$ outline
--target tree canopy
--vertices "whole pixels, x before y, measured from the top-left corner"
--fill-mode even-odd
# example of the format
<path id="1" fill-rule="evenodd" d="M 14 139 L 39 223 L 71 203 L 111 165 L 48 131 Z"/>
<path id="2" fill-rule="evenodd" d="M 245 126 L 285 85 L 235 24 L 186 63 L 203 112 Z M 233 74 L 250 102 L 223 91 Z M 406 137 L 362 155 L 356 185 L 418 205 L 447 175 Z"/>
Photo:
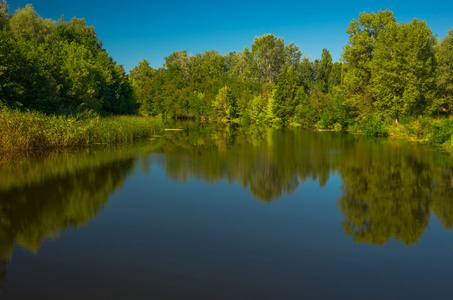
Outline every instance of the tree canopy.
<path id="1" fill-rule="evenodd" d="M 57 21 L 42 18 L 37 14 L 32 5 L 28 4 L 23 9 L 19 9 L 8 18 L 7 3 L 3 0 L 0 4 L 0 104 L 11 108 L 30 109 L 52 114 L 70 114 L 89 109 L 102 115 L 135 113 L 137 109 L 134 93 L 127 75 L 123 69 L 106 52 L 97 36 L 93 26 L 88 26 L 85 20 L 74 18 L 67 22 L 62 18 Z"/>
<path id="2" fill-rule="evenodd" d="M 353 126 L 361 128 L 373 123 L 378 127 L 385 123 L 398 122 L 403 119 L 425 116 L 451 116 L 453 109 L 453 30 L 439 41 L 425 22 L 415 19 L 407 23 L 400 23 L 390 10 L 360 14 L 357 20 L 352 20 L 346 31 L 349 37 L 340 62 L 334 62 L 328 49 L 323 49 L 319 59 L 311 60 L 300 51 L 298 46 L 272 34 L 259 35 L 241 52 L 232 51 L 224 55 L 215 50 L 192 54 L 184 50 L 176 51 L 165 57 L 165 64 L 156 70 L 144 59 L 127 74 L 107 53 L 93 27 L 88 25 L 85 20 L 76 18 L 66 21 L 63 17 L 56 21 L 41 18 L 29 4 L 10 15 L 6 1 L 1 0 L 0 8 L 0 106 L 29 110 L 36 110 L 51 114 L 69 114 L 90 110 L 103 115 L 139 113 L 150 116 L 162 115 L 169 118 L 194 118 L 251 123 L 296 123 L 311 127 L 344 129 Z"/>

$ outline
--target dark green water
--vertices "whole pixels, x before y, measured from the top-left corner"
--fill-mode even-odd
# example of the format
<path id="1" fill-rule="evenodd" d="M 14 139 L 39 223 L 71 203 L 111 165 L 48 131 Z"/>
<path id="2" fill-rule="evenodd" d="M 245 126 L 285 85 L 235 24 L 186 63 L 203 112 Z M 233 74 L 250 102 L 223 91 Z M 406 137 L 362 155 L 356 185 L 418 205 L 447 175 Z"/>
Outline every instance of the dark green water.
<path id="1" fill-rule="evenodd" d="M 8 299 L 453 299 L 453 160 L 450 154 L 430 148 L 409 143 L 329 132 L 314 133 L 296 129 L 207 128 L 200 125 L 169 133 L 142 144 L 118 148 L 80 150 L 60 153 L 2 153 L 0 161 L 0 298 Z"/>

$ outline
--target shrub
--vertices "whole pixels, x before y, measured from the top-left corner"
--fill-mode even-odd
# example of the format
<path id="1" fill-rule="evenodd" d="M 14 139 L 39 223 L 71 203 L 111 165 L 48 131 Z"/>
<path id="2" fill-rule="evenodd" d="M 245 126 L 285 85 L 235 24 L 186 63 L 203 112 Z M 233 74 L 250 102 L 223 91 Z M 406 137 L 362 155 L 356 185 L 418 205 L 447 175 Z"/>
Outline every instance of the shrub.
<path id="1" fill-rule="evenodd" d="M 363 130 L 365 135 L 372 136 L 388 136 L 388 131 L 385 126 L 383 121 L 379 118 L 375 117 L 371 117 L 367 119 L 366 119 L 363 125 Z"/>
<path id="2" fill-rule="evenodd" d="M 429 142 L 437 144 L 443 144 L 447 142 L 452 140 L 453 130 L 453 119 L 446 119 L 438 123 L 434 123 L 431 128 L 429 132 L 427 137 L 428 141 Z"/>
<path id="3" fill-rule="evenodd" d="M 343 130 L 343 128 L 341 124 L 337 123 L 335 123 L 334 126 L 334 131 L 338 132 Z"/>

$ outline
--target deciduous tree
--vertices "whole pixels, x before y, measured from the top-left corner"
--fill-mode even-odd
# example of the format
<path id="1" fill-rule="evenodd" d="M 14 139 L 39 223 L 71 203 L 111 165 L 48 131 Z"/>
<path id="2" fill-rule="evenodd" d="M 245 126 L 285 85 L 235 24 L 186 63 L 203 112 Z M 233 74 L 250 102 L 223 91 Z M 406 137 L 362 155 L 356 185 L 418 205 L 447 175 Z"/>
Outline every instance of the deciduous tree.
<path id="1" fill-rule="evenodd" d="M 453 113 L 453 29 L 450 29 L 447 34 L 439 43 L 435 48 L 435 55 L 437 63 L 437 67 L 436 80 L 440 98 L 441 102 L 441 109 L 451 114 Z"/>
<path id="2" fill-rule="evenodd" d="M 375 49 L 376 41 L 380 33 L 390 24 L 394 24 L 396 21 L 391 11 L 386 10 L 375 13 L 360 13 L 358 20 L 353 20 L 346 31 L 349 36 L 348 44 L 344 48 L 342 58 L 345 63 L 345 72 L 343 80 L 343 86 L 348 97 L 352 99 L 356 107 L 364 114 L 370 113 L 372 106 L 372 95 L 370 90 L 371 70 L 371 62 L 373 58 Z"/>
<path id="3" fill-rule="evenodd" d="M 381 114 L 396 119 L 408 115 L 420 115 L 430 104 L 434 97 L 434 58 L 433 47 L 435 43 L 435 38 L 425 22 L 414 19 L 410 23 L 390 24 L 377 36 L 374 56 L 370 64 L 371 68 L 371 77 L 372 93 L 375 99 L 374 105 Z"/>

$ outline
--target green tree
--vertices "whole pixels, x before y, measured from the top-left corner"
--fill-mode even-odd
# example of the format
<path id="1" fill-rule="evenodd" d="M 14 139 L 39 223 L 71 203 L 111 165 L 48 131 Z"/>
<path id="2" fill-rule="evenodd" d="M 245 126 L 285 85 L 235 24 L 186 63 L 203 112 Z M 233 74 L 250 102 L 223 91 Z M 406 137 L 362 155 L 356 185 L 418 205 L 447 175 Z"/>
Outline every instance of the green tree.
<path id="1" fill-rule="evenodd" d="M 197 54 L 194 56 L 190 57 L 190 63 L 192 75 L 192 79 L 195 84 L 201 85 L 208 81 L 213 81 L 217 80 L 221 78 L 225 75 L 227 66 L 224 57 L 216 51 L 212 50 L 210 51 L 206 51 L 202 54 Z"/>
<path id="2" fill-rule="evenodd" d="M 248 114 L 253 123 L 261 123 L 266 120 L 266 115 L 267 99 L 261 95 L 257 95 L 249 102 Z"/>
<path id="3" fill-rule="evenodd" d="M 232 90 L 228 86 L 224 86 L 226 87 L 221 88 L 212 104 L 216 113 L 216 115 L 222 118 L 234 119 L 238 116 L 237 107 L 237 101 L 233 94 Z"/>
<path id="4" fill-rule="evenodd" d="M 50 79 L 47 71 L 43 68 L 40 49 L 37 47 L 30 47 L 29 42 L 22 40 L 18 42 L 13 37 L 10 31 L 6 30 L 1 30 L 0 35 L 0 99 L 6 106 L 12 108 L 25 108 L 43 110 L 41 111 L 51 110 L 53 107 L 52 103 L 55 95 L 55 86 Z"/>
<path id="5" fill-rule="evenodd" d="M 257 65 L 258 73 L 258 77 L 262 83 L 276 83 L 279 75 L 282 69 L 285 64 L 286 60 L 285 46 L 283 38 L 278 38 L 271 34 L 267 34 L 260 37 L 256 37 L 252 45 L 252 53 Z"/>
<path id="6" fill-rule="evenodd" d="M 319 82 L 320 90 L 323 92 L 327 92 L 330 90 L 329 83 L 330 74 L 331 74 L 333 66 L 332 59 L 332 57 L 329 51 L 325 48 L 322 51 L 321 61 L 320 59 L 319 64 L 319 71 L 317 72 L 317 76 L 316 80 Z"/>
<path id="7" fill-rule="evenodd" d="M 98 55 L 96 65 L 100 70 L 100 96 L 99 100 L 102 104 L 102 108 L 101 113 L 108 115 L 115 114 L 113 115 L 124 114 L 136 114 L 138 111 L 138 107 L 137 100 L 134 93 L 133 87 L 129 79 L 124 70 L 123 66 L 114 63 L 104 50 L 102 55 Z"/>
<path id="8" fill-rule="evenodd" d="M 0 3 L 0 30 L 2 30 L 4 26 L 8 23 L 9 14 L 8 7 L 6 0 L 1 0 Z"/>
<path id="9" fill-rule="evenodd" d="M 294 42 L 289 43 L 285 48 L 285 65 L 288 66 L 293 66 L 297 68 L 299 65 L 302 55 L 301 50 L 300 52 L 299 47 L 294 44 Z"/>
<path id="10" fill-rule="evenodd" d="M 55 31 L 56 38 L 59 40 L 65 41 L 70 44 L 71 43 L 76 43 L 84 46 L 88 49 L 94 54 L 98 53 L 102 48 L 102 43 L 97 37 L 94 26 L 88 26 L 84 19 L 80 19 L 73 17 L 68 23 L 62 18 L 58 20 Z"/>
<path id="11" fill-rule="evenodd" d="M 400 117 L 408 115 L 420 115 L 431 102 L 434 96 L 434 58 L 433 47 L 436 41 L 431 31 L 425 22 L 414 19 L 411 23 L 390 24 L 377 36 L 374 56 L 371 62 L 371 89 L 375 100 L 374 105 L 381 114 L 391 117 L 397 121 Z"/>
<path id="12" fill-rule="evenodd" d="M 438 44 L 435 48 L 435 55 L 437 63 L 436 82 L 439 93 L 440 99 L 440 108 L 445 111 L 452 115 L 453 111 L 453 45 L 453 29 L 450 29 L 447 34 Z M 434 109 L 438 109 L 437 107 Z"/>
<path id="13" fill-rule="evenodd" d="M 34 42 L 40 43 L 44 42 L 45 36 L 49 33 L 50 29 L 46 26 L 47 24 L 36 12 L 31 4 L 27 4 L 24 9 L 18 9 L 15 13 L 11 18 L 9 23 L 10 25 L 11 31 L 15 39 L 23 39 Z"/>
<path id="14" fill-rule="evenodd" d="M 68 45 L 63 49 L 65 60 L 61 67 L 63 73 L 70 83 L 70 89 L 67 96 L 74 100 L 75 107 L 86 108 L 100 112 L 102 105 L 98 100 L 99 96 L 98 82 L 97 80 L 98 74 L 94 62 L 93 54 L 86 48 L 73 43 L 73 44 Z"/>
<path id="15" fill-rule="evenodd" d="M 354 105 L 364 114 L 369 113 L 372 109 L 372 95 L 370 90 L 371 70 L 371 62 L 373 58 L 375 49 L 376 41 L 380 33 L 390 24 L 395 24 L 395 19 L 391 11 L 387 10 L 369 14 L 360 13 L 358 20 L 353 20 L 346 31 L 349 36 L 349 40 L 343 51 L 342 58 L 345 63 L 345 71 L 343 80 L 343 84 L 347 97 L 351 98 Z"/>
<path id="16" fill-rule="evenodd" d="M 256 64 L 253 55 L 246 46 L 242 52 L 233 54 L 231 52 L 228 56 L 229 65 L 228 63 L 228 76 L 231 78 L 236 78 L 243 81 L 250 81 L 255 82 L 258 78 L 258 72 Z"/>
<path id="17" fill-rule="evenodd" d="M 154 79 L 156 72 L 150 65 L 148 61 L 144 59 L 136 66 L 130 71 L 130 78 L 136 94 L 138 103 L 140 106 L 140 113 L 153 115 L 157 113 L 156 108 L 153 102 L 153 95 L 155 86 L 153 85 Z"/>
<path id="18" fill-rule="evenodd" d="M 294 66 L 290 66 L 285 69 L 280 76 L 274 96 L 273 108 L 273 113 L 275 117 L 281 119 L 283 123 L 286 123 L 290 117 L 294 116 L 294 112 L 297 105 L 296 101 L 295 103 L 297 89 L 300 87 L 300 82 L 298 74 L 296 71 Z"/>
<path id="19" fill-rule="evenodd" d="M 173 77 L 177 76 L 181 76 L 181 77 L 188 82 L 191 80 L 191 69 L 190 62 L 189 58 L 187 54 L 187 50 L 180 51 L 176 51 L 165 57 L 165 64 L 164 64 L 168 71 L 168 76 Z"/>
<path id="20" fill-rule="evenodd" d="M 312 97 L 305 93 L 305 92 L 302 88 L 298 89 L 296 97 L 297 97 L 296 103 L 298 103 L 295 110 L 294 115 L 303 126 L 307 127 L 311 127 L 315 124 L 320 120 L 320 109 L 317 105 L 318 101 L 314 101 L 318 97 Z"/>
<path id="21" fill-rule="evenodd" d="M 306 94 L 310 94 L 311 91 L 314 86 L 315 80 L 316 80 L 314 64 L 310 62 L 309 58 L 305 56 L 301 61 L 299 67 L 299 71 L 301 82 L 302 85 Z"/>
<path id="22" fill-rule="evenodd" d="M 91 109 L 99 113 L 106 114 L 134 113 L 136 109 L 132 88 L 124 71 L 107 53 L 98 39 L 93 26 L 87 26 L 85 20 L 73 18 L 69 23 L 62 18 L 57 22 L 47 19 L 43 19 L 36 13 L 30 4 L 24 8 L 17 10 L 15 14 L 8 19 L 8 25 L 0 31 L 0 98 L 3 104 L 9 107 L 36 110 L 51 114 L 70 114 L 81 109 Z"/>
<path id="23" fill-rule="evenodd" d="M 258 77 L 261 83 L 277 83 L 279 76 L 283 70 L 284 66 L 296 66 L 300 63 L 301 53 L 298 47 L 293 42 L 286 46 L 283 38 L 278 38 L 271 34 L 267 34 L 256 38 L 252 44 L 252 54 L 256 65 Z"/>
<path id="24" fill-rule="evenodd" d="M 227 61 L 223 56 L 216 51 L 213 50 L 207 51 L 201 54 L 200 53 L 190 57 L 191 74 L 192 73 L 190 86 L 190 90 L 204 93 L 207 99 L 214 99 L 215 96 L 220 88 L 226 84 Z"/>
<path id="25" fill-rule="evenodd" d="M 328 92 L 331 93 L 333 92 L 333 88 L 340 85 L 341 83 L 342 71 L 342 67 L 343 67 L 341 62 L 337 62 L 333 63 L 332 67 L 328 80 Z"/>

